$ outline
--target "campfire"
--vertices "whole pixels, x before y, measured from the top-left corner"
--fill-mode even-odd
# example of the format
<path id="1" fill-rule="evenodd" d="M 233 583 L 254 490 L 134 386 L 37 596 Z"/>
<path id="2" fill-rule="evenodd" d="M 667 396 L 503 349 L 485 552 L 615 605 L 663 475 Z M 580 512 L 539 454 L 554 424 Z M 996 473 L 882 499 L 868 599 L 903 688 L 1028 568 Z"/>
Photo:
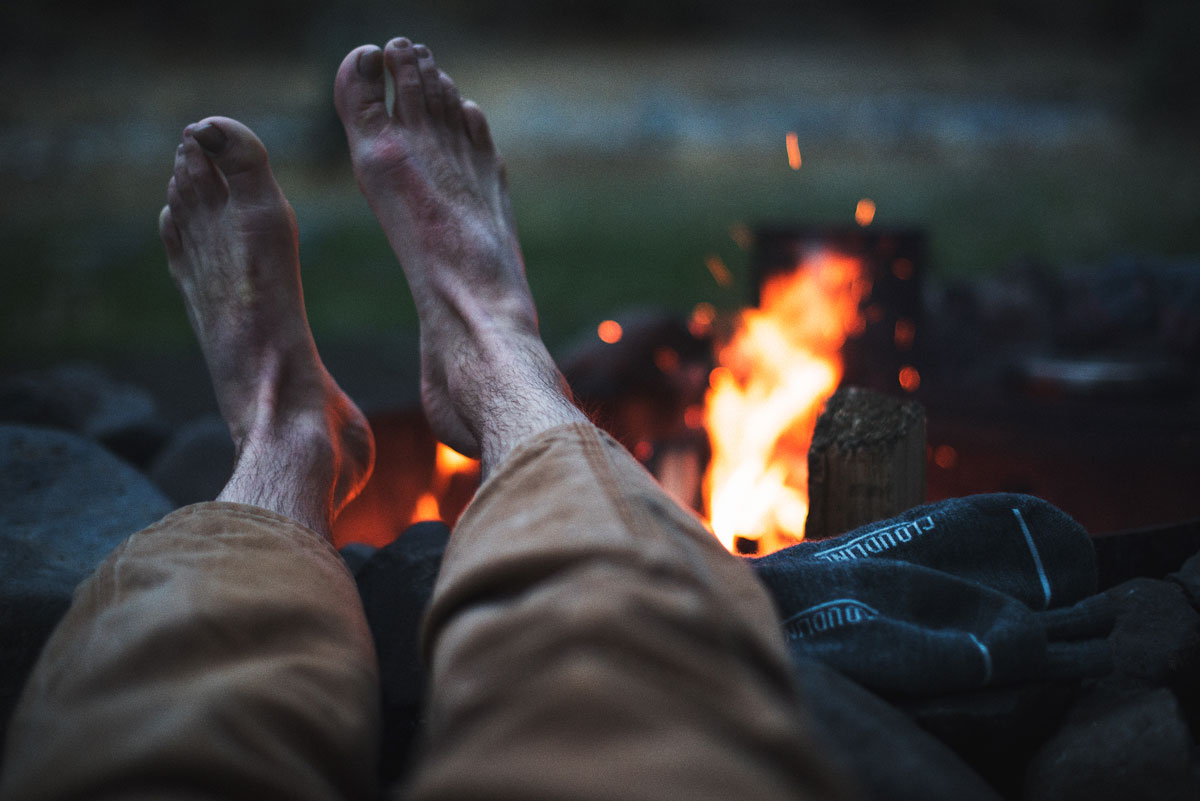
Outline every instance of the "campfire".
<path id="1" fill-rule="evenodd" d="M 705 426 L 712 451 L 705 479 L 703 511 L 718 539 L 733 552 L 765 555 L 803 539 L 809 510 L 809 452 L 815 424 L 826 402 L 839 386 L 852 384 L 899 396 L 913 392 L 921 385 L 916 353 L 920 298 L 917 265 L 924 261 L 924 236 L 918 231 L 868 229 L 875 205 L 865 198 L 857 208 L 859 228 L 762 228 L 754 233 L 754 273 L 759 296 L 756 304 L 735 314 L 730 334 L 714 346 L 716 364 L 705 399 Z"/>
<path id="2" fill-rule="evenodd" d="M 848 337 L 863 334 L 866 323 L 859 306 L 870 290 L 870 280 L 858 258 L 819 248 L 805 256 L 791 273 L 776 273 L 763 282 L 759 307 L 740 312 L 731 340 L 718 346 L 703 416 L 713 452 L 704 483 L 707 515 L 713 532 L 728 550 L 766 554 L 802 540 L 808 508 L 807 455 L 816 419 L 825 400 L 836 390 L 843 375 L 842 346 Z"/>
<path id="3" fill-rule="evenodd" d="M 754 245 L 757 303 L 741 310 L 722 312 L 707 303 L 698 304 L 686 321 L 603 320 L 594 330 L 582 356 L 565 369 L 586 407 L 645 464 L 682 503 L 694 507 L 725 547 L 737 553 L 764 555 L 803 539 L 808 508 L 808 450 L 821 408 L 849 373 L 855 383 L 897 392 L 915 389 L 920 375 L 910 361 L 916 332 L 914 261 L 920 261 L 920 236 L 853 229 L 790 230 L 743 232 Z M 337 540 L 385 544 L 407 525 L 426 520 L 456 521 L 478 480 L 478 464 L 435 442 L 419 416 L 394 414 L 374 423 L 378 437 L 404 436 L 409 457 L 397 464 L 380 463 L 369 490 L 339 519 Z M 714 277 L 729 276 L 724 264 L 708 266 Z"/>

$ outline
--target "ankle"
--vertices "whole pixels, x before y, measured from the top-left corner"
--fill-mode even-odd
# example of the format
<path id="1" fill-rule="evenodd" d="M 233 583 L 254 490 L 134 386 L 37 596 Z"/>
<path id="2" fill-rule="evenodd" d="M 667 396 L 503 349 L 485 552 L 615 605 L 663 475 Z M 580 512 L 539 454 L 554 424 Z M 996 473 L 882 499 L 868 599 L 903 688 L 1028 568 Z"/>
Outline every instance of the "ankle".
<path id="1" fill-rule="evenodd" d="M 515 450 L 525 442 L 549 430 L 566 424 L 587 422 L 586 418 L 578 408 L 566 402 L 562 402 L 526 410 L 518 421 L 490 421 L 479 437 L 481 444 L 481 479 L 485 479 Z"/>
<path id="2" fill-rule="evenodd" d="M 574 422 L 586 422 L 586 417 L 574 403 L 568 384 L 546 354 L 546 364 L 532 364 L 523 359 L 514 373 L 490 377 L 496 379 L 489 385 L 475 381 L 472 390 L 455 393 L 460 416 L 467 421 L 480 444 L 481 472 L 484 478 L 521 443 L 551 428 Z"/>
<path id="3" fill-rule="evenodd" d="M 253 505 L 281 514 L 311 528 L 327 538 L 331 536 L 339 454 L 328 425 L 318 413 L 308 412 L 291 415 L 289 420 L 256 425 L 254 431 L 240 443 L 232 476 L 217 499 Z"/>

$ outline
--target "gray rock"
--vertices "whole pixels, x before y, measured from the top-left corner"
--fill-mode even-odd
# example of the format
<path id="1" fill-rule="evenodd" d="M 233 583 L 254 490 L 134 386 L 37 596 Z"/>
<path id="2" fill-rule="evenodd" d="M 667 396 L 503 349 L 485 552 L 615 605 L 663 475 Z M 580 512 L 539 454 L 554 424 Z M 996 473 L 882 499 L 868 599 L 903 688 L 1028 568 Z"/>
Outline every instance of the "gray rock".
<path id="1" fill-rule="evenodd" d="M 861 686 L 815 660 L 800 659 L 795 661 L 794 670 L 806 709 L 814 740 L 825 750 L 834 766 L 855 785 L 861 797 L 869 801 L 937 801 L 999 801 L 1001 795 L 990 786 L 961 758 L 948 747 L 920 728 L 905 714 Z"/>
<path id="2" fill-rule="evenodd" d="M 1197 552 L 1187 560 L 1177 572 L 1170 575 L 1169 579 L 1182 587 L 1193 607 L 1200 609 L 1200 552 Z M 1200 532 L 1200 521 L 1196 521 L 1195 525 L 1198 532 Z"/>
<path id="3" fill-rule="evenodd" d="M 141 388 L 113 380 L 97 364 L 73 363 L 11 376 L 0 383 L 0 422 L 45 426 L 71 431 L 98 441 L 123 458 L 139 466 L 145 465 L 166 439 L 167 428 L 159 413 L 154 397 Z"/>
<path id="4" fill-rule="evenodd" d="M 1188 801 L 1200 797 L 1200 788 L 1191 767 L 1192 736 L 1175 697 L 1168 689 L 1154 689 L 1122 694 L 1100 688 L 1075 706 L 1061 730 L 1049 740 L 1031 761 L 1026 776 L 1025 801 Z"/>
<path id="5" fill-rule="evenodd" d="M 1105 592 L 1117 607 L 1117 620 L 1109 639 L 1113 652 L 1115 670 L 1120 675 L 1156 686 L 1173 685 L 1185 682 L 1200 669 L 1200 615 L 1192 605 L 1181 586 L 1173 582 L 1138 577 Z"/>
<path id="6" fill-rule="evenodd" d="M 178 506 L 212 500 L 219 494 L 231 475 L 236 452 L 226 425 L 218 416 L 206 416 L 194 420 L 184 425 L 175 433 L 152 463 L 148 471 L 151 480 Z"/>
<path id="7" fill-rule="evenodd" d="M 164 516 L 171 508 L 170 503 L 144 476 L 97 444 L 76 435 L 50 429 L 0 424 L 0 643 L 4 644 L 0 666 L 0 731 L 2 735 L 23 682 L 49 634 L 68 607 L 75 586 L 125 537 Z"/>
<path id="8" fill-rule="evenodd" d="M 925 731 L 949 747 L 984 780 L 1006 798 L 1017 797 L 1021 789 L 1025 767 L 1041 745 L 1057 730 L 1078 694 L 1079 682 L 1073 679 L 1024 681 L 1004 686 L 924 696 L 896 697 L 889 699 Z"/>

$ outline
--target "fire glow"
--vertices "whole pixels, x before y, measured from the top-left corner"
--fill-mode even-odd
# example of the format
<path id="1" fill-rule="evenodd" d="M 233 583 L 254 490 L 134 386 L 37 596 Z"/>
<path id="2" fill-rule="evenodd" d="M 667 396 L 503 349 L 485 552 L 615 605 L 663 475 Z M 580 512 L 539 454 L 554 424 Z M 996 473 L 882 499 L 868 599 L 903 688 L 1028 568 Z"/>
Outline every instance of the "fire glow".
<path id="1" fill-rule="evenodd" d="M 705 423 L 713 450 L 704 485 L 705 502 L 711 529 L 726 548 L 767 553 L 802 540 L 808 508 L 807 483 L 807 454 L 819 409 L 840 383 L 843 367 L 840 351 L 848 335 L 864 328 L 858 305 L 871 289 L 861 261 L 846 255 L 822 251 L 805 258 L 793 272 L 772 277 L 762 286 L 760 307 L 741 311 L 732 338 L 717 349 L 717 367 L 712 371 L 705 406 Z M 756 548 L 747 549 L 737 541 L 755 541 Z"/>
<path id="2" fill-rule="evenodd" d="M 448 490 L 450 483 L 456 475 L 475 473 L 478 468 L 478 462 L 457 452 L 439 441 L 437 445 L 434 474 L 431 485 L 417 500 L 409 525 L 428 520 L 440 520 L 446 518 L 441 509 L 441 500 Z"/>

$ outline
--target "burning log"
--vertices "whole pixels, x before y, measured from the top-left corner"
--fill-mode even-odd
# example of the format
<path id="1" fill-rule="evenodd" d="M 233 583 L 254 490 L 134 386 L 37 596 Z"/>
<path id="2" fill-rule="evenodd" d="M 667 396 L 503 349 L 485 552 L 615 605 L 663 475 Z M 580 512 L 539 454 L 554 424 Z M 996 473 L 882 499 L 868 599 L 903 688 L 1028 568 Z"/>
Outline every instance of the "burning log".
<path id="1" fill-rule="evenodd" d="M 843 387 L 832 396 L 817 421 L 808 457 L 809 510 L 805 530 L 806 539 L 821 539 L 836 535 L 873 521 L 891 517 L 925 501 L 925 421 L 923 408 L 915 401 L 905 401 L 857 387 Z"/>

